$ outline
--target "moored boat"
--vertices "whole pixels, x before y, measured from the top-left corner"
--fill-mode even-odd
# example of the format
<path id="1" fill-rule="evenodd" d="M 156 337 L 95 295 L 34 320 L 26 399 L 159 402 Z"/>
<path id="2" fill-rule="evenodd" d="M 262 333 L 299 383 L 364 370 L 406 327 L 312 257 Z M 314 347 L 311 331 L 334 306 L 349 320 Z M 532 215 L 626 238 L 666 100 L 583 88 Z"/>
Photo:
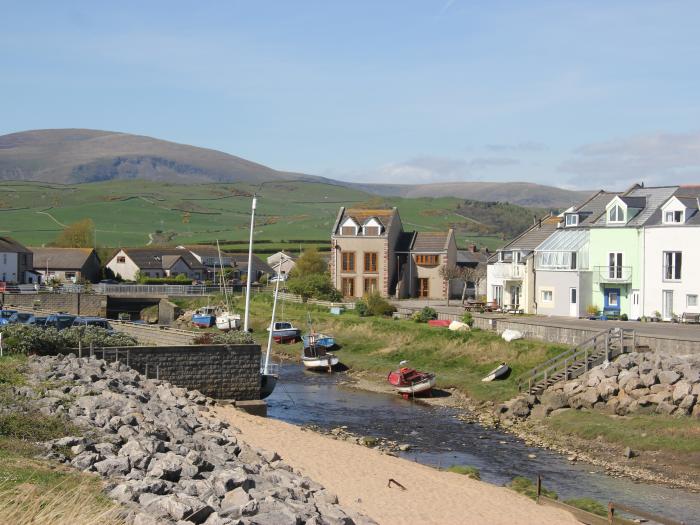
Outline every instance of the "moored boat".
<path id="1" fill-rule="evenodd" d="M 501 363 L 501 364 L 491 371 L 487 376 L 482 379 L 482 382 L 489 382 L 501 378 L 507 374 L 510 370 L 509 366 L 505 363 Z"/>
<path id="2" fill-rule="evenodd" d="M 308 337 L 308 346 L 304 346 L 301 357 L 303 365 L 308 369 L 326 369 L 330 372 L 334 366 L 339 363 L 338 357 L 327 351 L 326 347 L 316 344 L 316 336 L 320 334 L 311 333 Z"/>
<path id="3" fill-rule="evenodd" d="M 279 322 L 273 322 L 272 337 L 276 343 L 282 343 L 295 342 L 299 340 L 301 331 L 297 328 L 293 326 L 290 322 L 281 321 Z"/>
<path id="4" fill-rule="evenodd" d="M 208 328 L 214 325 L 216 320 L 216 308 L 208 306 L 197 309 L 192 316 L 192 324 L 200 328 Z"/>
<path id="5" fill-rule="evenodd" d="M 334 337 L 327 335 L 318 333 L 320 334 L 308 334 L 302 336 L 302 341 L 305 348 L 309 347 L 311 343 L 310 342 L 312 338 L 315 338 L 315 345 L 330 349 L 334 347 L 336 343 Z"/>
<path id="6" fill-rule="evenodd" d="M 216 327 L 220 330 L 226 332 L 232 330 L 238 330 L 241 325 L 241 315 L 232 313 L 227 310 L 223 310 L 218 313 L 216 317 Z"/>
<path id="7" fill-rule="evenodd" d="M 436 377 L 434 373 L 419 371 L 409 367 L 403 366 L 408 362 L 402 361 L 399 368 L 389 373 L 387 379 L 390 384 L 406 399 L 411 396 L 426 393 L 430 394 L 432 389 L 436 383 Z"/>

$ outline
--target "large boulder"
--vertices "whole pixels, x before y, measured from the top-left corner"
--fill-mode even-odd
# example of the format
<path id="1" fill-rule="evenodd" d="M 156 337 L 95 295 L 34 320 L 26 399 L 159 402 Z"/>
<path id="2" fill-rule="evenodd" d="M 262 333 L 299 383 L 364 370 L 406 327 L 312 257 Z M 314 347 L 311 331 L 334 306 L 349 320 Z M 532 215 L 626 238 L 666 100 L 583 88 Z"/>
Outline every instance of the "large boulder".
<path id="1" fill-rule="evenodd" d="M 679 373 L 675 371 L 671 370 L 662 370 L 657 374 L 659 383 L 669 385 L 676 383 L 681 377 Z"/>
<path id="2" fill-rule="evenodd" d="M 598 402 L 600 398 L 598 392 L 596 388 L 589 388 L 583 393 L 571 399 L 570 402 L 571 407 L 576 408 L 593 408 L 593 405 Z"/>
<path id="3" fill-rule="evenodd" d="M 607 401 L 610 397 L 614 396 L 618 393 L 619 389 L 616 377 L 607 377 L 598 384 L 597 389 L 599 396 L 603 401 Z"/>
<path id="4" fill-rule="evenodd" d="M 674 403 L 678 404 L 684 398 L 692 393 L 692 386 L 688 381 L 683 380 L 676 383 L 673 392 L 672 398 Z"/>
<path id="5" fill-rule="evenodd" d="M 540 397 L 540 404 L 545 407 L 551 412 L 552 411 L 560 408 L 564 408 L 569 406 L 569 401 L 568 397 L 565 393 L 561 392 L 545 391 Z"/>

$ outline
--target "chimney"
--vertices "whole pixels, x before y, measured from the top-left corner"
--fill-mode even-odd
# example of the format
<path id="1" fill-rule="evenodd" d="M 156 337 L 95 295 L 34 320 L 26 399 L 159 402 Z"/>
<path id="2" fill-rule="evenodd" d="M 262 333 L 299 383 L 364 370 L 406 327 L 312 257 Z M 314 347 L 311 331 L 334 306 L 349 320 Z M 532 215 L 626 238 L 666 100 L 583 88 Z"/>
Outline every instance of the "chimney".
<path id="1" fill-rule="evenodd" d="M 542 219 L 539 219 L 538 224 L 538 228 L 541 228 L 542 224 Z"/>

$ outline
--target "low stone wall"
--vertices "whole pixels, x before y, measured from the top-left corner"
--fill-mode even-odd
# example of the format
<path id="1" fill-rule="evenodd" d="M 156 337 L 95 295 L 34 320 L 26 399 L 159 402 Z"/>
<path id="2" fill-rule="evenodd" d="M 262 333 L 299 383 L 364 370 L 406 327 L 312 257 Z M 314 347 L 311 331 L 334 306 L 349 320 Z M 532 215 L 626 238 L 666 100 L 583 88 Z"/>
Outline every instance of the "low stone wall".
<path id="1" fill-rule="evenodd" d="M 87 294 L 71 293 L 61 294 L 55 293 L 21 294 L 1 293 L 0 298 L 5 306 L 13 305 L 25 309 L 31 309 L 36 307 L 42 310 L 54 312 L 66 312 L 75 315 L 106 317 L 108 296 L 96 294 Z"/>
<path id="2" fill-rule="evenodd" d="M 260 399 L 260 365 L 261 351 L 259 345 L 249 345 L 202 345 L 180 346 L 146 346 L 94 349 L 95 356 L 110 361 L 118 360 L 150 378 L 156 378 L 167 381 L 179 387 L 198 390 L 207 396 L 219 399 L 247 400 Z M 90 350 L 83 349 L 86 353 Z"/>
<path id="3" fill-rule="evenodd" d="M 474 326 L 486 330 L 492 330 L 500 333 L 507 329 L 516 330 L 522 333 L 525 338 L 539 340 L 557 344 L 562 344 L 575 346 L 589 339 L 601 331 L 598 329 L 583 329 L 560 326 L 553 324 L 538 324 L 522 323 L 510 318 L 506 318 L 484 317 L 474 316 Z"/>

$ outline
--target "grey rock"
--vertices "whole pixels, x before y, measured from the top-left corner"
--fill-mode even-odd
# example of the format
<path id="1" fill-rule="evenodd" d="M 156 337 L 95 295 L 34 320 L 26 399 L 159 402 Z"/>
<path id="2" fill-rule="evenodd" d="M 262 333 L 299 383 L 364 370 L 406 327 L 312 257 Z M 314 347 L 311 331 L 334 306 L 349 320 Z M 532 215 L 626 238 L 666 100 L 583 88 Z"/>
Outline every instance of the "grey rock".
<path id="1" fill-rule="evenodd" d="M 676 383 L 673 392 L 672 398 L 674 403 L 678 403 L 684 398 L 692 393 L 692 385 L 688 382 L 683 380 Z"/>
<path id="2" fill-rule="evenodd" d="M 663 370 L 658 373 L 658 379 L 660 384 L 668 384 L 668 385 L 676 383 L 680 378 L 680 374 L 672 370 Z"/>
<path id="3" fill-rule="evenodd" d="M 118 457 L 114 458 L 111 458 L 100 461 L 94 464 L 93 467 L 97 472 L 104 476 L 113 476 L 119 474 L 126 475 L 131 469 L 131 467 L 129 459 L 124 457 Z"/>
<path id="4" fill-rule="evenodd" d="M 544 406 L 551 411 L 569 406 L 569 401 L 567 395 L 563 393 L 558 393 L 546 391 L 540 396 L 540 403 Z"/>
<path id="5" fill-rule="evenodd" d="M 242 487 L 245 489 L 251 488 L 252 484 L 246 472 L 241 468 L 237 468 L 233 469 L 224 469 L 219 472 L 215 472 L 212 481 L 216 494 L 221 497 L 225 496 L 226 493 L 238 487 Z"/>

